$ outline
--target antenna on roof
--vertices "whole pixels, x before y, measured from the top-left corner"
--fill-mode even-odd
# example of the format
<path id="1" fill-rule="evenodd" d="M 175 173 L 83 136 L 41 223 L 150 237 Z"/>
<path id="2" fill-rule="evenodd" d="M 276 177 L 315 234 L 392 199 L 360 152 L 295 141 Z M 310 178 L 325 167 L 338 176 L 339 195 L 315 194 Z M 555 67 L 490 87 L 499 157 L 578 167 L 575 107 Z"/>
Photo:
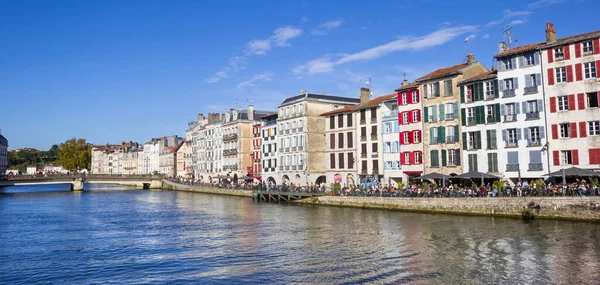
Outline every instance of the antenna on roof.
<path id="1" fill-rule="evenodd" d="M 468 37 L 466 37 L 463 42 L 464 43 L 465 53 L 467 56 L 469 52 L 469 48 L 471 44 L 470 42 L 470 38 Z"/>
<path id="2" fill-rule="evenodd" d="M 503 37 L 509 48 L 510 50 L 511 46 L 512 42 L 513 42 L 512 37 L 513 32 L 512 31 L 512 26 L 508 25 L 506 25 L 506 26 L 503 30 Z M 518 39 L 517 40 L 518 42 Z"/>
<path id="3" fill-rule="evenodd" d="M 403 75 L 403 80 L 406 80 L 406 72 L 404 72 Z"/>

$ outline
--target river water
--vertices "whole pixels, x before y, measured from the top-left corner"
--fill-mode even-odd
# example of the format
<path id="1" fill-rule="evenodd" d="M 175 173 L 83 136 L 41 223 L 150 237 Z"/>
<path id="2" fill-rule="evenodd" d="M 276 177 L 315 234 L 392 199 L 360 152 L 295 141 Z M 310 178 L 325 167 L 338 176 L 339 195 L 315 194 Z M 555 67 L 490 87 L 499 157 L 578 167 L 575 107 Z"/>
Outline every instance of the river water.
<path id="1" fill-rule="evenodd" d="M 557 221 L 536 221 L 528 223 L 513 219 L 406 213 L 376 210 L 260 203 L 250 199 L 183 192 L 136 190 L 113 186 L 100 186 L 81 192 L 70 192 L 67 185 L 25 186 L 0 188 L 0 284 L 178 284 L 364 284 L 600 284 L 600 224 Z"/>

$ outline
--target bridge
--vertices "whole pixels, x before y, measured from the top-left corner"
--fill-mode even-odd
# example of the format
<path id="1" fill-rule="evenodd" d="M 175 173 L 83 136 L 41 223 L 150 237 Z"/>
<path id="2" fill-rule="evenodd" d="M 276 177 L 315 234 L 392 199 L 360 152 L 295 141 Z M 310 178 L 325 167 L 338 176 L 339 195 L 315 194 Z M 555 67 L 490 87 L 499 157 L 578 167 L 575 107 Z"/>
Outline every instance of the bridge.
<path id="1" fill-rule="evenodd" d="M 65 175 L 45 176 L 20 176 L 8 178 L 8 180 L 0 180 L 0 187 L 7 186 L 34 185 L 57 184 L 71 184 L 71 191 L 82 191 L 84 184 L 112 184 L 128 186 L 133 186 L 144 189 L 159 189 L 163 187 L 162 177 L 149 175 L 99 175 L 90 174 L 92 175 L 78 176 Z"/>

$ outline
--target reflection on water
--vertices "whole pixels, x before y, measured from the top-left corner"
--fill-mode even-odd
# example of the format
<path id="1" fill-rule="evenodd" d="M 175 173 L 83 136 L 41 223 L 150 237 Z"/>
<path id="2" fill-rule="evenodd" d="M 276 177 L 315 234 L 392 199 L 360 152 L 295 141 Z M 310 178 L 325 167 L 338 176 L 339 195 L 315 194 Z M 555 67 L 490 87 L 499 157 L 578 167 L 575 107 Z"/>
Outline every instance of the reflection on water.
<path id="1" fill-rule="evenodd" d="M 203 283 L 220 284 L 247 283 L 262 284 L 307 283 L 338 284 L 353 283 L 390 284 L 406 283 L 415 284 L 595 284 L 600 278 L 600 224 L 549 221 L 526 223 L 511 219 L 434 215 L 340 208 L 302 206 L 256 203 L 249 199 L 167 191 L 105 191 L 98 189 L 76 193 L 65 191 L 48 194 L 43 191 L 60 191 L 52 186 L 40 189 L 31 186 L 27 191 L 8 188 L 0 189 L 4 193 L 36 192 L 25 195 L 0 195 L 0 243 L 7 246 L 0 247 L 0 283 L 16 284 L 45 283 Z"/>

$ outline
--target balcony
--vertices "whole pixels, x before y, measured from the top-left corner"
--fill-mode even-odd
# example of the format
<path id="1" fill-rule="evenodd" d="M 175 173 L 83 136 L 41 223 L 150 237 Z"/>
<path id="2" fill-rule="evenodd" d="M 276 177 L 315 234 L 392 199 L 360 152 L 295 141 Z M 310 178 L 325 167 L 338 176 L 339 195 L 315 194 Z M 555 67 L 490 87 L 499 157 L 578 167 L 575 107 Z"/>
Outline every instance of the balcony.
<path id="1" fill-rule="evenodd" d="M 301 146 L 296 147 L 298 148 L 298 151 L 302 151 L 305 149 L 303 148 L 305 147 Z"/>
<path id="2" fill-rule="evenodd" d="M 529 139 L 527 145 L 528 147 L 533 146 L 541 146 L 541 140 L 539 139 Z"/>
<path id="3" fill-rule="evenodd" d="M 475 144 L 473 143 L 475 142 L 469 142 L 467 145 L 467 150 L 472 151 L 470 150 L 475 150 L 477 149 Z"/>
<path id="4" fill-rule="evenodd" d="M 285 167 L 281 166 L 280 165 L 279 170 L 283 171 L 285 169 L 283 168 Z"/>
<path id="5" fill-rule="evenodd" d="M 532 86 L 530 87 L 525 87 L 524 90 L 524 95 L 526 95 L 538 93 L 538 86 Z"/>
<path id="6" fill-rule="evenodd" d="M 437 144 L 439 140 L 440 139 L 436 136 L 434 136 L 432 142 L 431 140 L 431 144 Z"/>
<path id="7" fill-rule="evenodd" d="M 447 136 L 446 138 L 446 142 L 449 143 L 454 143 L 458 142 L 458 138 L 455 136 Z"/>
<path id="8" fill-rule="evenodd" d="M 520 164 L 507 164 L 506 167 L 506 171 L 518 171 L 520 170 L 519 165 Z"/>
<path id="9" fill-rule="evenodd" d="M 367 175 L 368 173 L 369 172 L 365 169 L 362 169 L 360 172 L 361 175 Z"/>
<path id="10" fill-rule="evenodd" d="M 487 123 L 497 123 L 498 121 L 495 116 L 488 116 L 486 117 Z"/>
<path id="11" fill-rule="evenodd" d="M 297 147 L 291 147 L 291 151 L 297 151 Z"/>
<path id="12" fill-rule="evenodd" d="M 495 94 L 491 93 L 486 93 L 485 98 L 485 100 L 494 100 L 495 98 Z"/>
<path id="13" fill-rule="evenodd" d="M 378 152 L 373 152 L 372 154 L 372 158 L 378 158 Z"/>
<path id="14" fill-rule="evenodd" d="M 225 171 L 230 170 L 234 171 L 238 169 L 238 166 L 236 165 L 225 165 L 224 167 L 223 165 L 223 170 Z"/>
<path id="15" fill-rule="evenodd" d="M 285 150 L 285 152 L 290 152 L 290 147 L 286 147 Z"/>
<path id="16" fill-rule="evenodd" d="M 536 112 L 530 112 L 526 113 L 526 119 L 529 120 L 538 119 L 540 118 L 540 114 L 539 111 L 534 111 Z"/>
<path id="17" fill-rule="evenodd" d="M 299 132 L 299 133 L 304 131 L 304 128 L 303 127 L 300 127 L 296 128 L 296 131 Z"/>
<path id="18" fill-rule="evenodd" d="M 288 129 L 283 132 L 286 134 L 290 134 L 290 130 Z"/>
<path id="19" fill-rule="evenodd" d="M 364 141 L 362 142 L 367 141 L 367 137 L 365 136 L 361 136 L 361 141 Z"/>
<path id="20" fill-rule="evenodd" d="M 533 171 L 539 171 L 543 170 L 543 164 L 541 163 L 530 163 L 528 164 L 529 168 L 528 170 Z"/>
<path id="21" fill-rule="evenodd" d="M 467 126 L 474 126 L 476 124 L 476 120 L 475 117 L 468 117 L 467 120 Z"/>
<path id="22" fill-rule="evenodd" d="M 239 137 L 238 136 L 237 134 L 228 134 L 223 136 L 223 141 L 228 141 L 235 140 Z"/>
<path id="23" fill-rule="evenodd" d="M 518 141 L 516 140 L 510 140 L 506 141 L 506 147 L 509 148 L 514 147 L 518 147 Z"/>
<path id="24" fill-rule="evenodd" d="M 223 150 L 223 155 L 226 156 L 233 155 L 237 155 L 237 153 L 238 153 L 236 149 L 229 149 L 227 150 Z"/>
<path id="25" fill-rule="evenodd" d="M 367 154 L 365 153 L 361 153 L 361 158 L 366 158 L 367 156 Z"/>
<path id="26" fill-rule="evenodd" d="M 294 166 L 291 166 L 291 170 L 297 170 L 297 166 L 296 165 L 292 165 Z"/>
<path id="27" fill-rule="evenodd" d="M 366 124 L 366 119 L 361 119 L 360 122 L 361 125 Z"/>
<path id="28" fill-rule="evenodd" d="M 445 120 L 454 120 L 456 117 L 454 113 L 449 113 L 445 114 Z"/>
<path id="29" fill-rule="evenodd" d="M 504 97 L 514 97 L 515 95 L 515 90 L 513 89 L 509 90 L 506 90 L 502 91 L 503 98 Z"/>
<path id="30" fill-rule="evenodd" d="M 371 136 L 371 140 L 377 140 L 378 138 L 379 137 L 375 134 L 372 134 Z"/>
<path id="31" fill-rule="evenodd" d="M 284 148 L 280 148 L 279 151 L 280 152 L 284 152 Z"/>
<path id="32" fill-rule="evenodd" d="M 377 168 L 373 168 L 372 170 L 372 174 L 376 175 L 379 174 L 379 169 Z"/>
<path id="33" fill-rule="evenodd" d="M 377 122 L 377 118 L 371 118 L 370 122 L 372 123 L 376 123 Z"/>
<path id="34" fill-rule="evenodd" d="M 290 166 L 285 166 L 285 170 L 290 170 Z"/>
<path id="35" fill-rule="evenodd" d="M 453 166 L 457 166 L 456 161 L 451 161 L 449 160 L 447 164 L 447 166 L 452 167 Z"/>
<path id="36" fill-rule="evenodd" d="M 504 118 L 504 122 L 512 122 L 516 121 L 517 116 L 514 114 L 508 114 L 510 115 L 505 115 Z"/>

